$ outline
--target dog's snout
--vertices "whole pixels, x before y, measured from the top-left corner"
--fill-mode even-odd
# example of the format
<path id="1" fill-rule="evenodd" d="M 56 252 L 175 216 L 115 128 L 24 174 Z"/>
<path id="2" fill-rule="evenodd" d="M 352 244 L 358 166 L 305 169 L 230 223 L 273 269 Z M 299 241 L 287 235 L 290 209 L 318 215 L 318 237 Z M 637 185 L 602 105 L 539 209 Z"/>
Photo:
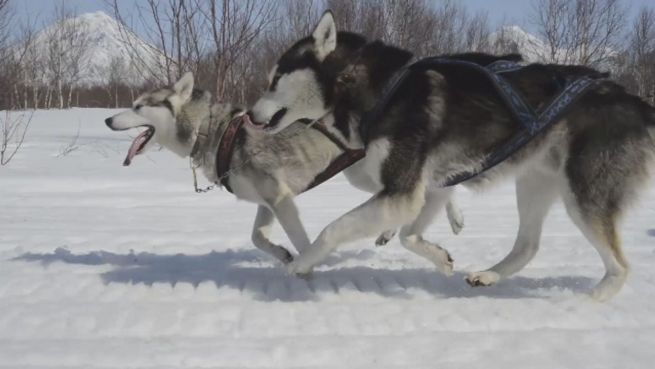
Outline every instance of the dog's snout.
<path id="1" fill-rule="evenodd" d="M 248 110 L 245 115 L 246 115 L 249 121 L 250 122 L 254 125 L 256 126 L 260 126 L 264 124 L 264 122 L 261 122 L 257 120 L 253 111 L 252 110 Z"/>
<path id="2" fill-rule="evenodd" d="M 110 118 L 105 119 L 105 123 L 109 128 L 113 128 L 112 125 L 113 121 L 113 117 L 108 117 Z"/>

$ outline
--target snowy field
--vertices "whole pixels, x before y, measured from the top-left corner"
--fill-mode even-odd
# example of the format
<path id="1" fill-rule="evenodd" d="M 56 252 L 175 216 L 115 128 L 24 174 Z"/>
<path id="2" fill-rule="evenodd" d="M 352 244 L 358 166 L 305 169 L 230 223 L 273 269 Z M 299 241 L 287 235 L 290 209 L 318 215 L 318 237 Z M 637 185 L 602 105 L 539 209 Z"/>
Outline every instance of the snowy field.
<path id="1" fill-rule="evenodd" d="M 451 279 L 437 274 L 428 263 L 401 248 L 396 239 L 384 248 L 374 248 L 372 239 L 341 248 L 306 281 L 284 275 L 281 268 L 252 246 L 248 238 L 256 206 L 235 200 L 227 191 L 194 194 L 188 162 L 161 151 L 138 157 L 130 168 L 121 167 L 132 133 L 108 131 L 102 120 L 114 111 L 97 109 L 37 112 L 23 149 L 9 166 L 0 168 L 0 368 L 377 368 L 547 368 L 651 368 L 655 359 L 655 189 L 646 195 L 624 225 L 625 250 L 633 270 L 623 291 L 608 303 L 597 303 L 583 296 L 604 273 L 599 257 L 568 220 L 561 204 L 555 207 L 547 220 L 541 250 L 533 262 L 520 274 L 492 288 L 472 289 L 463 281 L 466 272 L 488 267 L 501 259 L 512 246 L 517 224 L 513 186 L 508 183 L 481 195 L 460 191 L 458 195 L 467 223 L 461 236 L 452 235 L 444 219 L 431 228 L 427 236 L 451 250 L 457 272 Z M 341 176 L 298 199 L 307 229 L 313 238 L 327 223 L 368 196 L 351 188 Z M 79 129 L 79 138 L 72 153 L 61 155 Z M 288 245 L 278 227 L 274 239 Z"/>

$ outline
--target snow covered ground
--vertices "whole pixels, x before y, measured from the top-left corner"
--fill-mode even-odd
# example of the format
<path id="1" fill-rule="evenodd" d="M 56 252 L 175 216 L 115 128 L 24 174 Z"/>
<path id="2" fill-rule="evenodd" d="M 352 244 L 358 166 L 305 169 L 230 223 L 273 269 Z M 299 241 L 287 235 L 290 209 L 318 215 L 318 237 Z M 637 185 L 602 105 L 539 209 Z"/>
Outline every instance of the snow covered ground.
<path id="1" fill-rule="evenodd" d="M 600 259 L 568 220 L 561 206 L 555 207 L 548 220 L 539 255 L 522 273 L 492 288 L 470 289 L 463 280 L 465 272 L 490 266 L 504 256 L 512 246 L 517 220 L 511 183 L 480 195 L 462 191 L 458 194 L 467 225 L 461 235 L 453 237 L 443 219 L 430 229 L 428 238 L 439 241 L 451 251 L 458 272 L 450 279 L 435 273 L 428 262 L 405 251 L 394 241 L 384 248 L 374 248 L 372 240 L 349 245 L 335 254 L 306 281 L 286 276 L 279 267 L 248 242 L 255 206 L 237 201 L 223 190 L 203 195 L 194 194 L 187 162 L 163 151 L 138 157 L 130 168 L 120 166 L 133 133 L 110 132 L 102 123 L 110 109 L 37 112 L 24 148 L 9 166 L 0 168 L 0 368 L 548 368 L 651 368 L 655 357 L 655 193 L 651 191 L 629 217 L 624 228 L 625 249 L 633 270 L 623 291 L 608 303 L 596 303 L 583 296 L 604 272 Z M 313 237 L 331 220 L 366 198 L 339 177 L 298 199 L 306 226 Z M 64 156 L 60 154 L 79 130 L 77 149 Z M 288 245 L 278 228 L 275 239 Z"/>

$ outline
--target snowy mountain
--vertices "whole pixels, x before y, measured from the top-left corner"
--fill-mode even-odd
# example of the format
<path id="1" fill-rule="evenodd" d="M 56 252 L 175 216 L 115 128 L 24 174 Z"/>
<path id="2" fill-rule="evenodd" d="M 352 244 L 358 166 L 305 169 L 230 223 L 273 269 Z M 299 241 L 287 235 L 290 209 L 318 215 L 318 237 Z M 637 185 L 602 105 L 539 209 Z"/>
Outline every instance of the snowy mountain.
<path id="1" fill-rule="evenodd" d="M 518 26 L 515 25 L 511 26 L 506 26 L 491 35 L 490 40 L 491 45 L 495 45 L 498 43 L 503 44 L 511 50 L 521 53 L 526 61 L 531 62 L 542 62 L 550 60 L 555 60 L 563 64 L 573 63 L 581 59 L 580 54 L 570 50 L 562 49 L 564 48 L 554 50 L 554 57 L 550 55 L 553 52 L 545 41 Z M 618 54 L 616 50 L 608 48 L 603 53 L 608 59 L 595 66 L 604 70 L 613 70 L 612 58 Z"/>
<path id="2" fill-rule="evenodd" d="M 157 48 L 149 44 L 130 31 L 122 28 L 118 21 L 102 11 L 92 13 L 86 13 L 49 26 L 36 34 L 34 48 L 35 52 L 44 64 L 46 71 L 45 79 L 58 72 L 52 66 L 52 59 L 60 56 L 65 69 L 61 73 L 67 81 L 74 81 L 78 84 L 85 85 L 105 84 L 110 78 L 110 70 L 113 70 L 114 79 L 118 79 L 125 83 L 137 84 L 144 81 L 138 67 L 131 61 L 130 55 L 139 55 L 144 65 L 152 66 L 161 65 L 158 61 L 162 57 Z M 66 67 L 77 63 L 80 68 L 70 68 Z"/>
<path id="3" fill-rule="evenodd" d="M 526 31 L 518 26 L 514 25 L 512 26 L 504 26 L 498 31 L 493 33 L 490 38 L 491 44 L 502 43 L 508 44 L 509 48 L 521 53 L 524 57 L 526 61 L 535 62 L 543 60 L 544 56 L 549 54 L 549 49 L 545 42 L 536 36 Z"/>
<path id="4" fill-rule="evenodd" d="M 100 10 L 94 13 L 86 13 L 49 26 L 39 32 L 34 39 L 34 65 L 38 66 L 33 80 L 37 83 L 47 84 L 57 80 L 56 75 L 60 75 L 64 81 L 80 85 L 104 85 L 111 80 L 136 85 L 144 82 L 142 70 L 158 70 L 164 63 L 162 54 L 156 47 L 148 43 L 135 34 L 123 28 L 117 20 Z M 550 54 L 550 50 L 544 41 L 518 26 L 504 26 L 490 36 L 491 44 L 502 50 L 522 53 L 526 61 L 533 62 L 544 61 Z M 563 60 L 564 51 L 559 49 L 556 56 Z M 139 62 L 132 62 L 132 55 L 138 56 Z M 61 58 L 60 63 L 53 63 L 52 58 Z"/>

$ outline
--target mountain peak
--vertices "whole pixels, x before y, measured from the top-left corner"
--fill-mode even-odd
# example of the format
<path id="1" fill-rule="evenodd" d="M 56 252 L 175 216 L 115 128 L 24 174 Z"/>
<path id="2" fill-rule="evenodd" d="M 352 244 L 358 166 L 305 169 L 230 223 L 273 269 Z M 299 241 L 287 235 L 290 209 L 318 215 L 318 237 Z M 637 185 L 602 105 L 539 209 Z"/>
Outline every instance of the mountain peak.
<path id="1" fill-rule="evenodd" d="M 84 49 L 79 49 L 83 55 L 79 65 L 80 69 L 78 74 L 70 78 L 74 79 L 73 83 L 85 85 L 105 84 L 109 77 L 109 72 L 116 60 L 121 64 L 120 77 L 125 84 L 138 84 L 144 82 L 143 74 L 131 62 L 129 56 L 136 52 L 148 65 L 157 65 L 158 57 L 156 48 L 144 41 L 135 34 L 122 28 L 118 21 L 103 11 L 79 14 L 62 22 L 53 24 L 40 31 L 35 38 L 35 47 L 40 58 L 47 58 L 49 44 L 54 40 L 58 40 L 66 46 L 65 33 L 59 32 L 62 27 L 76 26 L 82 35 L 79 46 Z M 77 51 L 69 47 L 61 53 L 73 54 Z"/>

